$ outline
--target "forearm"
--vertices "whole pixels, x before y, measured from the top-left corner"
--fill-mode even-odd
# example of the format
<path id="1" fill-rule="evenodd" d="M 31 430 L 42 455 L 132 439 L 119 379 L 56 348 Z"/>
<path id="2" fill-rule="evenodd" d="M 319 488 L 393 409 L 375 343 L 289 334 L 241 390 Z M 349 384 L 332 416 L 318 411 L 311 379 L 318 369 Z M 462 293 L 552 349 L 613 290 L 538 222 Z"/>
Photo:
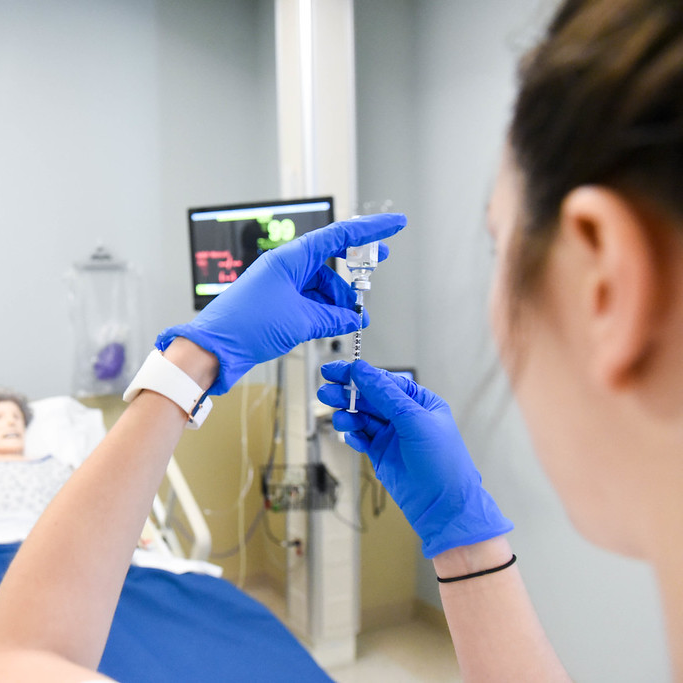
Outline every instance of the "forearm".
<path id="1" fill-rule="evenodd" d="M 561 664 L 548 640 L 532 605 L 517 567 L 514 565 L 498 572 L 457 582 L 440 584 L 441 597 L 463 678 L 468 683 L 483 681 L 506 681 L 549 682 L 571 680 Z M 512 554 L 509 544 L 503 536 L 475 545 L 452 549 L 434 558 L 434 566 L 439 577 L 459 576 L 502 565 L 510 559 Z"/>
<path id="2" fill-rule="evenodd" d="M 75 473 L 51 503 L 23 545 L 0 587 L 0 642 L 5 649 L 30 648 L 52 652 L 82 665 L 95 668 L 99 662 L 132 554 L 171 455 L 183 431 L 187 417 L 178 406 L 159 394 L 144 390 L 132 403 L 101 444 Z M 165 354 L 204 386 L 210 385 L 212 358 L 185 340 L 177 340 Z"/>

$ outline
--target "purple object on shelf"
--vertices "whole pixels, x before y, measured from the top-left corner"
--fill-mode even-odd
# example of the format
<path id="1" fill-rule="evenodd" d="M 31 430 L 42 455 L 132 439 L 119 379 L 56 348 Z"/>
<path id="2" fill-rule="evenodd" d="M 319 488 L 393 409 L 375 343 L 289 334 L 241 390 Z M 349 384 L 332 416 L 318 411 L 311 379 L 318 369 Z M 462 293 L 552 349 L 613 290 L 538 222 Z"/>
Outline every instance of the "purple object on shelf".
<path id="1" fill-rule="evenodd" d="M 98 353 L 93 366 L 94 372 L 98 380 L 109 380 L 114 379 L 119 376 L 122 371 L 125 361 L 125 346 L 117 342 L 113 342 L 102 348 Z"/>

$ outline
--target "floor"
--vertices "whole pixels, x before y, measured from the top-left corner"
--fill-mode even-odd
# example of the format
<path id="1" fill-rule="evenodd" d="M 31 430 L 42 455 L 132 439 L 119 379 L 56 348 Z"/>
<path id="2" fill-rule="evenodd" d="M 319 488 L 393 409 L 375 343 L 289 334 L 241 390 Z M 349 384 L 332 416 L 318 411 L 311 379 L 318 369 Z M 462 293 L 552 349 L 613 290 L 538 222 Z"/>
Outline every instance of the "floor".
<path id="1" fill-rule="evenodd" d="M 356 660 L 353 664 L 330 668 L 327 672 L 336 683 L 375 683 L 379 681 L 390 681 L 394 683 L 457 683 L 461 680 L 452 644 L 449 635 L 445 629 L 426 620 L 416 619 L 411 621 L 362 633 L 358 636 Z M 284 620 L 284 601 L 280 595 L 267 586 L 258 585 L 245 587 L 246 592 L 266 605 L 280 618 Z"/>
<path id="2" fill-rule="evenodd" d="M 357 661 L 351 665 L 328 670 L 328 674 L 338 683 L 367 683 L 379 681 L 391 681 L 391 683 L 453 683 L 461 681 L 451 641 L 447 633 L 427 621 L 416 620 L 405 623 L 360 634 L 358 638 Z"/>

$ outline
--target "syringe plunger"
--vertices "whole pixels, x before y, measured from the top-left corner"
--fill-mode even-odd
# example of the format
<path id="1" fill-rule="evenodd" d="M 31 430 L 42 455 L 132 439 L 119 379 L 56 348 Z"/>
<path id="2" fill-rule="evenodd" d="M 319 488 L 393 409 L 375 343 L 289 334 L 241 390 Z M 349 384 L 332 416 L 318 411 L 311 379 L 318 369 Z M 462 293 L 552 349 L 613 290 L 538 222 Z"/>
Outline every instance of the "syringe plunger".
<path id="1" fill-rule="evenodd" d="M 352 379 L 349 385 L 345 387 L 349 392 L 349 407 L 347 408 L 347 412 L 352 413 L 357 413 L 358 411 L 356 408 L 356 402 L 358 394 L 358 390 Z"/>

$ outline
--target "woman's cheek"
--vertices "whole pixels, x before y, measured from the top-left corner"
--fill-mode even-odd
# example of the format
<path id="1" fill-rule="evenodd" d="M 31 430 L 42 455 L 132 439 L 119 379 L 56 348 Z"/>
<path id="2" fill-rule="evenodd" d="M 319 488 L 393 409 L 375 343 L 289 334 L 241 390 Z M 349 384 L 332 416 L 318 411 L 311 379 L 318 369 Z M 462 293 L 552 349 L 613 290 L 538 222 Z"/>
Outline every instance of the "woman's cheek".
<path id="1" fill-rule="evenodd" d="M 509 311 L 509 305 L 507 301 L 503 275 L 499 264 L 494 271 L 489 302 L 489 318 L 492 332 L 498 351 L 500 359 L 507 372 L 511 372 L 513 352 L 511 348 L 512 341 L 510 332 Z"/>

